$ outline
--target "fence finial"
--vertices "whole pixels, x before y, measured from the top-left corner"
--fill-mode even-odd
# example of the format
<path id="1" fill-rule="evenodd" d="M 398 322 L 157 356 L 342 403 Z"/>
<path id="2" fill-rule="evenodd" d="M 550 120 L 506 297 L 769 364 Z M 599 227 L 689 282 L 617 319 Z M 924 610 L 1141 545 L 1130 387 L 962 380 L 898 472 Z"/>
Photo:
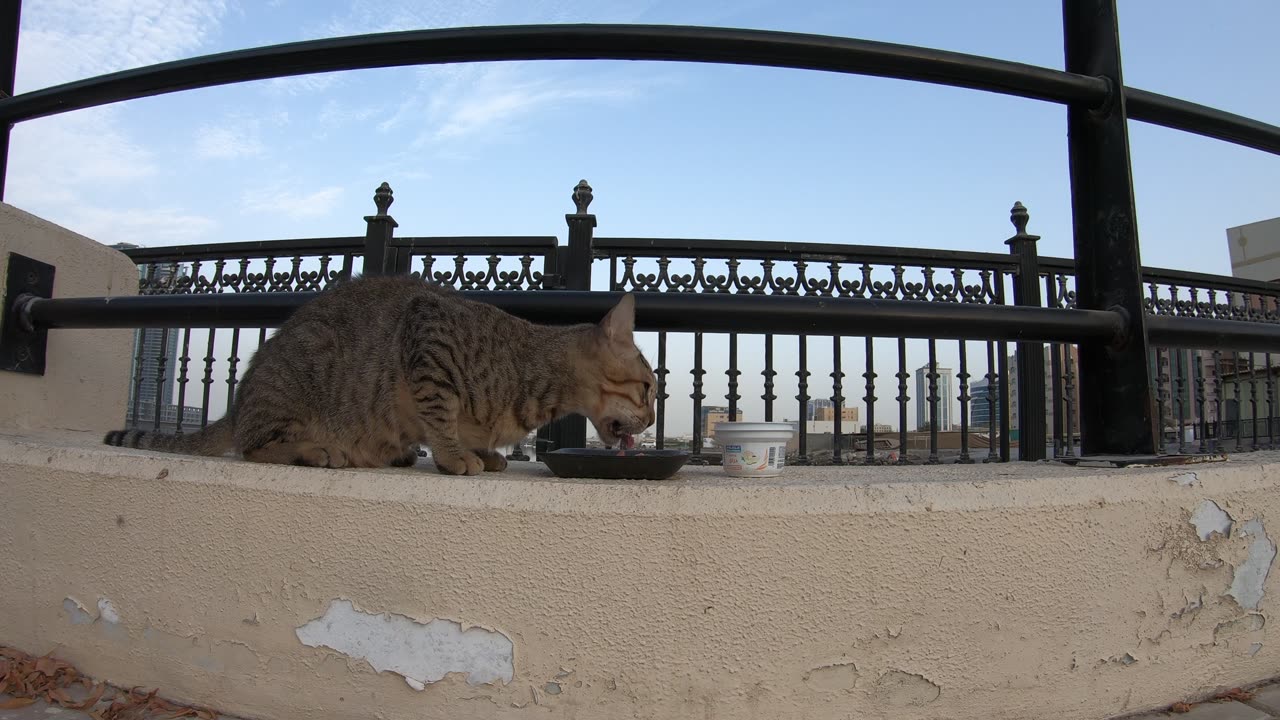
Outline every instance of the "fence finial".
<path id="1" fill-rule="evenodd" d="M 571 196 L 576 208 L 577 214 L 588 214 L 588 208 L 593 199 L 592 188 L 584 178 L 575 187 Z"/>
<path id="2" fill-rule="evenodd" d="M 392 189 L 387 182 L 382 182 L 380 186 L 375 191 L 374 200 L 377 210 L 377 216 L 381 217 L 387 215 L 389 208 L 394 201 Z"/>
<path id="3" fill-rule="evenodd" d="M 1010 211 L 1010 219 L 1015 228 L 1017 235 L 1021 236 L 1026 234 L 1026 230 L 1029 220 L 1029 213 L 1025 207 L 1020 201 L 1016 201 Z"/>

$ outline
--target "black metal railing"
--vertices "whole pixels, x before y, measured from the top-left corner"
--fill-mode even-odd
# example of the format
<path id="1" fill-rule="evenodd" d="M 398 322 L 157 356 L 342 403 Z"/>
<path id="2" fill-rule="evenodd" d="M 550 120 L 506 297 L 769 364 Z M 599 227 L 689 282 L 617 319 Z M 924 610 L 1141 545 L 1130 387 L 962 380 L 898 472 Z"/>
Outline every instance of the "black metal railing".
<path id="1" fill-rule="evenodd" d="M 529 318 L 562 322 L 595 320 L 621 289 L 638 292 L 638 323 L 655 335 L 662 391 L 658 441 L 663 443 L 676 335 L 690 332 L 691 449 L 702 459 L 709 394 L 724 375 L 724 415 L 736 419 L 744 396 L 744 348 L 760 339 L 762 413 L 767 420 L 786 412 L 777 369 L 794 356 L 799 461 L 878 461 L 880 448 L 894 445 L 877 419 L 877 378 L 895 368 L 898 462 L 907 462 L 912 442 L 926 461 L 942 461 L 954 400 L 960 404 L 957 461 L 976 460 L 974 442 L 985 444 L 987 460 L 1008 460 L 1015 442 L 1023 459 L 1084 454 L 1152 455 L 1160 452 L 1262 447 L 1273 441 L 1275 383 L 1268 352 L 1280 352 L 1276 285 L 1141 267 L 1129 164 L 1127 120 L 1133 118 L 1280 154 L 1280 127 L 1123 86 L 1114 0 L 1063 0 L 1066 72 L 924 48 L 814 35 L 714 28 L 599 25 L 531 26 L 412 31 L 320 40 L 232 52 L 124 71 L 10 97 L 0 96 L 0 156 L 7 152 L 9 125 L 38 117 L 168 92 L 305 73 L 411 64 L 546 59 L 621 59 L 731 63 L 863 74 L 952 85 L 1060 103 L 1067 107 L 1075 259 L 1039 258 L 1025 207 L 1014 205 L 1008 255 L 840 245 L 593 237 L 592 190 L 583 180 L 574 190 L 564 246 L 553 238 L 396 238 L 389 186 L 379 187 L 364 237 L 128 251 L 143 266 L 140 299 L 50 298 L 40 283 L 10 283 L 0 361 L 7 369 L 37 371 L 44 330 L 53 327 L 158 327 L 158 343 L 140 340 L 132 418 L 151 410 L 153 425 L 164 421 L 167 388 L 176 383 L 181 408 L 193 349 L 206 342 L 202 422 L 207 419 L 218 327 L 231 330 L 226 361 L 228 399 L 235 390 L 240 332 L 264 334 L 297 305 L 354 271 L 357 256 L 365 274 L 416 272 Z M 844 433 L 849 347 L 861 344 L 866 432 Z M 806 423 L 811 402 L 831 409 L 831 448 L 812 448 Z M 541 433 L 547 446 L 582 443 L 586 425 L 577 417 Z M 817 398 L 812 370 L 830 359 L 831 395 Z M 704 360 L 724 335 L 726 366 L 709 370 Z M 16 25 L 19 2 L 0 9 L 0 30 Z M 0 31 L 0 62 L 13 57 L 17 40 Z M 830 354 L 810 355 L 816 338 L 831 338 Z M 907 432 L 910 401 L 916 400 L 918 433 Z M 938 364 L 954 343 L 957 373 Z M 158 345 L 152 371 L 145 371 L 148 345 Z M 607 283 L 593 268 L 608 262 Z"/>
<path id="2" fill-rule="evenodd" d="M 763 421 L 790 419 L 829 423 L 830 430 L 816 433 L 811 422 L 798 422 L 794 463 L 877 463 L 944 462 L 1003 461 L 1045 446 L 1044 455 L 1068 459 L 1079 453 L 1078 352 L 1074 343 L 1011 343 L 1007 340 L 947 340 L 936 327 L 895 338 L 849 338 L 862 352 L 846 353 L 842 334 L 828 340 L 783 329 L 776 333 L 659 331 L 653 334 L 655 369 L 660 381 L 655 446 L 688 446 L 697 462 L 715 459 L 704 407 L 719 407 L 726 419 L 739 417 L 744 392 L 760 395 Z M 978 312 L 995 307 L 1074 309 L 1074 269 L 1067 259 L 1038 257 L 1028 209 L 1016 202 L 1010 212 L 1010 254 L 831 244 L 658 238 L 597 238 L 586 228 L 581 239 L 591 262 L 575 266 L 593 275 L 571 278 L 559 272 L 571 251 L 554 237 L 406 237 L 377 233 L 386 244 L 374 250 L 391 272 L 408 273 L 467 292 L 556 291 L 606 282 L 608 290 L 685 298 L 691 295 L 798 298 L 850 298 L 922 308 L 959 305 Z M 139 264 L 141 295 L 312 293 L 351 275 L 366 250 L 363 237 L 343 237 L 123 250 Z M 240 373 L 244 338 L 265 339 L 268 327 L 228 327 L 221 331 L 190 326 L 140 330 L 127 419 L 130 426 L 178 432 L 208 423 L 211 393 L 229 403 Z M 1256 426 L 1261 430 L 1257 447 L 1274 447 L 1272 400 L 1258 419 L 1229 417 L 1221 411 L 1223 379 L 1251 390 L 1230 372 L 1235 354 L 1156 347 L 1151 351 L 1163 424 L 1189 430 L 1168 443 L 1166 450 L 1212 452 L 1234 438 L 1242 449 Z M 1270 284 L 1144 267 L 1148 314 L 1278 323 L 1276 288 Z M 689 355 L 690 391 L 675 416 L 690 428 L 685 438 L 671 438 L 668 384 L 673 344 Z M 896 393 L 889 423 L 877 423 L 877 350 L 888 351 Z M 537 451 L 585 443 L 585 425 L 544 430 Z M 863 372 L 862 396 L 847 396 L 845 381 L 850 365 Z M 386 223 L 391 190 L 384 184 L 378 213 L 365 219 L 374 228 Z M 779 382 L 775 356 L 795 359 L 794 383 Z M 587 213 L 589 185 L 576 186 L 574 222 Z M 202 393 L 188 391 L 197 378 L 187 369 L 203 348 Z M 706 362 L 708 344 L 723 334 L 721 362 Z M 724 376 L 724 395 L 708 395 L 706 376 Z M 760 363 L 740 362 L 740 348 L 760 346 Z M 832 379 L 819 390 L 810 381 L 816 364 Z M 957 367 L 938 361 L 940 349 L 949 350 Z M 776 393 L 784 385 L 796 389 L 789 401 Z M 912 401 L 919 402 L 914 431 L 909 421 Z M 925 370 L 917 388 L 910 383 L 917 367 Z M 1185 370 L 1169 375 L 1169 357 Z M 757 380 L 742 377 L 748 364 Z M 1274 398 L 1274 381 L 1264 396 Z"/>

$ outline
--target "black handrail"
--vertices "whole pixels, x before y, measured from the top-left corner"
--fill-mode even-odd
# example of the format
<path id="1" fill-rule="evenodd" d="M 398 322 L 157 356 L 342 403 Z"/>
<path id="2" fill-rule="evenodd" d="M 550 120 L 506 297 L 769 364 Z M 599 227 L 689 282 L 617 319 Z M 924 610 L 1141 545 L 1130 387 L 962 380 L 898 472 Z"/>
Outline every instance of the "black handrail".
<path id="1" fill-rule="evenodd" d="M 0 122 L 16 122 L 120 101 L 239 82 L 345 70 L 446 63 L 560 59 L 602 59 L 704 62 L 818 70 L 924 81 L 1058 102 L 1077 102 L 1096 107 L 1107 100 L 1106 81 L 1025 64 L 927 48 L 822 35 L 743 29 L 656 25 L 556 24 L 415 30 L 341 37 L 275 45 L 203 56 L 122 71 L 26 93 L 0 101 Z"/>
<path id="2" fill-rule="evenodd" d="M 764 333 L 1061 342 L 1116 342 L 1124 320 L 1115 312 L 969 304 L 802 296 L 768 296 L 721 294 L 638 293 L 636 301 L 638 329 L 649 331 Z M 18 302 L 14 319 L 20 326 L 46 328 L 94 328 L 185 327 L 230 328 L 251 326 L 274 327 L 318 294 L 314 292 L 264 292 L 256 293 L 199 295 L 181 294 L 116 297 L 34 298 Z M 594 323 L 616 304 L 622 292 L 546 290 L 537 292 L 463 291 L 464 296 L 493 305 L 532 322 L 551 324 Z"/>
<path id="3" fill-rule="evenodd" d="M 347 70 L 448 63 L 556 59 L 599 59 L 699 62 L 807 69 L 929 82 L 1055 102 L 1100 107 L 1111 94 L 1105 79 L 1020 63 L 936 49 L 823 35 L 726 28 L 655 25 L 576 24 L 479 27 L 403 31 L 303 41 L 202 56 L 112 73 L 0 99 L 0 124 L 11 123 L 132 99 L 247 81 Z M 1147 91 L 1125 87 L 1128 117 L 1280 154 L 1280 127 Z"/>

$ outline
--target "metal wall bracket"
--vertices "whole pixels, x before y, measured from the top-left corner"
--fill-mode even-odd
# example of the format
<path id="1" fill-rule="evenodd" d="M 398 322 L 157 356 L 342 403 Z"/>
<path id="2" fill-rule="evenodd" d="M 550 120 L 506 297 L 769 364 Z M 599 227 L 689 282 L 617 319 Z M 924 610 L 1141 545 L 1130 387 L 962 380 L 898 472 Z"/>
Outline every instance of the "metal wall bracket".
<path id="1" fill-rule="evenodd" d="M 0 370 L 28 374 L 43 375 L 46 367 L 46 357 L 47 329 L 29 330 L 23 326 L 17 311 L 19 299 L 25 296 L 51 298 L 53 293 L 55 270 L 53 266 L 16 253 L 9 253 L 6 282 L 2 308 L 3 320 L 0 330 Z"/>

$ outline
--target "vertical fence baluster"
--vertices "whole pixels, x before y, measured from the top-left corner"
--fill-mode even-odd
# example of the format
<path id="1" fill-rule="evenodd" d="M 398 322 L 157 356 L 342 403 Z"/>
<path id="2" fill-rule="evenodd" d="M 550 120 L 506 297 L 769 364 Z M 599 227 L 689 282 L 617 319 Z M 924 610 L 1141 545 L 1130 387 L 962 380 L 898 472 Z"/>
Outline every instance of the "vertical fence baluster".
<path id="1" fill-rule="evenodd" d="M 939 377 L 936 354 L 936 340 L 928 339 L 928 370 L 925 376 L 927 381 L 927 399 L 929 414 L 929 447 L 928 464 L 935 464 L 939 463 L 938 444 L 939 425 L 941 421 L 939 410 L 938 381 Z"/>
<path id="2" fill-rule="evenodd" d="M 983 462 L 995 462 L 998 458 L 996 450 L 997 446 L 997 426 L 999 410 L 997 404 L 999 398 L 997 381 L 995 355 L 995 343 L 991 341 L 986 341 L 987 359 L 986 385 L 988 409 L 988 453 Z"/>
<path id="3" fill-rule="evenodd" d="M 161 427 L 165 384 L 168 380 L 166 371 L 168 359 L 167 354 L 167 347 L 170 330 L 169 328 L 160 328 L 160 341 L 157 359 L 156 388 L 155 402 L 153 411 L 154 415 L 154 422 L 153 427 L 155 431 L 160 431 Z"/>
<path id="4" fill-rule="evenodd" d="M 1234 367 L 1233 380 L 1236 405 L 1235 433 L 1236 437 L 1236 452 L 1243 452 L 1243 439 L 1244 435 L 1243 426 L 1244 411 L 1241 382 L 1242 369 L 1243 365 L 1240 352 L 1232 352 Z"/>
<path id="5" fill-rule="evenodd" d="M 1267 423 L 1268 444 L 1268 448 L 1274 448 L 1275 444 L 1275 434 L 1274 429 L 1275 407 L 1276 401 L 1274 377 L 1272 372 L 1271 357 L 1271 353 L 1267 352 L 1264 357 L 1266 376 Z"/>
<path id="6" fill-rule="evenodd" d="M 1001 341 L 998 345 L 1000 354 L 997 360 L 998 373 L 997 380 L 999 398 L 1000 448 L 1000 462 L 1010 462 L 1011 456 L 1010 412 L 1009 363 L 1009 343 Z"/>
<path id="7" fill-rule="evenodd" d="M 1203 353 L 1196 349 L 1193 356 L 1193 368 L 1196 397 L 1197 420 L 1196 427 L 1199 452 L 1203 453 L 1208 452 L 1208 444 L 1207 439 L 1208 429 L 1206 413 L 1205 377 L 1203 363 Z"/>
<path id="8" fill-rule="evenodd" d="M 833 464 L 843 464 L 842 421 L 842 416 L 845 399 L 842 394 L 842 379 L 844 375 L 841 366 L 841 339 L 838 335 L 833 340 L 833 370 L 830 374 L 833 380 L 833 392 L 831 399 L 833 406 L 833 447 L 832 454 Z"/>
<path id="9" fill-rule="evenodd" d="M 1165 348 L 1154 347 L 1150 350 L 1155 359 L 1154 370 L 1156 389 L 1157 419 L 1159 433 L 1157 443 L 1157 450 L 1163 452 L 1165 447 L 1164 433 L 1166 416 L 1172 416 L 1170 405 L 1172 401 L 1170 377 L 1165 369 L 1166 365 Z M 1169 364 L 1171 368 L 1172 360 L 1170 354 Z"/>
<path id="10" fill-rule="evenodd" d="M 1259 432 L 1258 383 L 1256 363 L 1254 353 L 1249 353 L 1249 380 L 1250 396 L 1252 440 L 1251 449 L 1255 451 L 1260 448 L 1259 439 Z"/>
<path id="11" fill-rule="evenodd" d="M 898 338 L 898 372 L 895 376 L 899 379 L 897 400 L 899 407 L 899 449 L 898 464 L 908 464 L 907 404 L 910 399 L 908 395 L 908 382 L 910 375 L 907 370 L 906 349 L 906 338 Z"/>
<path id="12" fill-rule="evenodd" d="M 658 381 L 658 388 L 656 404 L 657 416 L 656 449 L 665 449 L 665 428 L 667 391 L 667 377 L 669 370 L 666 363 L 667 347 L 667 333 L 663 331 L 658 333 L 658 365 L 655 371 Z"/>
<path id="13" fill-rule="evenodd" d="M 240 328 L 233 328 L 230 352 L 228 359 L 229 365 L 227 399 L 227 406 L 228 412 L 232 407 L 234 402 L 235 388 L 238 382 L 237 375 L 237 366 L 240 359 L 238 356 L 238 348 L 240 332 Z"/>
<path id="14" fill-rule="evenodd" d="M 183 434 L 184 430 L 186 391 L 188 383 L 188 366 L 190 359 L 190 348 L 191 328 L 183 328 L 183 342 L 180 360 L 177 399 L 177 413 L 175 423 L 175 434 Z"/>
<path id="15" fill-rule="evenodd" d="M 703 333 L 694 333 L 694 364 L 691 374 L 693 378 L 691 398 L 693 402 L 693 436 L 692 459 L 699 463 L 706 462 L 702 459 L 704 430 L 702 426 L 702 400 L 706 398 L 702 392 L 704 371 L 703 366 Z"/>
<path id="16" fill-rule="evenodd" d="M 998 352 L 996 384 L 997 382 L 999 426 L 1000 462 L 1009 462 L 1011 458 L 1010 417 L 1009 366 L 1009 343 L 1001 340 L 997 345 Z M 1005 280 L 1005 272 L 997 269 L 994 274 L 995 304 L 1006 305 Z"/>
<path id="17" fill-rule="evenodd" d="M 1185 435 L 1185 430 L 1187 423 L 1186 406 L 1188 397 L 1186 384 L 1187 378 L 1184 350 L 1180 348 L 1170 349 L 1177 363 L 1174 369 L 1174 382 L 1176 395 L 1175 400 L 1177 423 L 1177 445 L 1179 454 L 1185 454 L 1186 450 Z"/>
<path id="18" fill-rule="evenodd" d="M 777 397 L 774 393 L 774 378 L 776 374 L 773 365 L 773 334 L 766 334 L 764 344 L 764 369 L 761 373 L 764 379 L 764 392 L 761 397 L 764 402 L 764 422 L 773 422 L 774 401 Z"/>
<path id="19" fill-rule="evenodd" d="M 738 401 L 741 397 L 738 393 L 738 377 L 741 373 L 738 368 L 738 333 L 730 333 L 729 338 L 729 364 L 726 374 L 728 379 L 726 396 L 729 406 L 728 421 L 737 421 Z"/>
<path id="20" fill-rule="evenodd" d="M 1223 444 L 1224 425 L 1222 411 L 1222 394 L 1223 390 L 1221 374 L 1222 370 L 1221 350 L 1214 350 L 1212 354 L 1213 378 L 1213 397 L 1214 417 L 1212 437 L 1213 436 L 1212 451 L 1216 452 L 1220 450 Z"/>
<path id="21" fill-rule="evenodd" d="M 1076 346 L 1067 344 L 1064 360 L 1065 368 L 1065 379 L 1064 390 L 1065 394 L 1066 456 L 1072 457 L 1076 456 L 1075 444 L 1077 403 L 1076 398 L 1076 375 L 1075 368 L 1077 355 L 1073 351 Z"/>
<path id="22" fill-rule="evenodd" d="M 810 374 L 807 367 L 807 336 L 801 334 L 798 338 L 798 369 L 796 373 L 798 380 L 798 392 L 797 397 L 799 413 L 798 451 L 797 464 L 809 464 L 807 437 L 808 421 L 807 411 L 809 398 L 807 380 Z"/>
<path id="23" fill-rule="evenodd" d="M 1065 446 L 1071 442 L 1065 430 L 1062 357 L 1064 346 L 1060 343 L 1053 343 L 1049 345 L 1050 359 L 1050 378 L 1051 388 L 1050 409 L 1052 416 L 1053 452 L 1055 457 L 1062 457 L 1065 453 Z M 1058 293 L 1056 275 L 1050 271 L 1045 277 L 1045 307 L 1056 308 L 1064 307 L 1065 303 Z"/>
<path id="24" fill-rule="evenodd" d="M 957 376 L 959 383 L 961 449 L 957 462 L 966 464 L 974 461 L 970 458 L 969 438 L 969 405 L 970 401 L 969 388 L 969 379 L 967 355 L 967 343 L 962 340 L 958 342 L 959 358 L 959 372 Z"/>
<path id="25" fill-rule="evenodd" d="M 876 374 L 874 370 L 874 338 L 867 336 L 865 340 L 865 356 L 866 370 L 863 374 L 865 381 L 865 393 L 864 400 L 866 408 L 865 432 L 866 452 L 866 462 L 871 463 L 876 462 L 875 447 L 876 442 L 875 423 L 875 403 L 877 399 L 875 395 L 875 384 Z"/>
<path id="26" fill-rule="evenodd" d="M 211 391 L 213 383 L 213 366 L 215 359 L 214 352 L 216 333 L 215 328 L 208 328 L 207 349 L 205 359 L 205 370 L 203 380 L 203 391 L 201 417 L 201 428 L 206 427 L 209 422 L 209 411 Z"/>
<path id="27" fill-rule="evenodd" d="M 1063 396 L 1062 357 L 1063 345 L 1059 343 L 1049 344 L 1050 381 L 1051 400 L 1049 404 L 1049 409 L 1051 413 L 1053 452 L 1054 457 L 1062 457 L 1065 453 L 1066 437 L 1063 417 L 1065 400 Z"/>

